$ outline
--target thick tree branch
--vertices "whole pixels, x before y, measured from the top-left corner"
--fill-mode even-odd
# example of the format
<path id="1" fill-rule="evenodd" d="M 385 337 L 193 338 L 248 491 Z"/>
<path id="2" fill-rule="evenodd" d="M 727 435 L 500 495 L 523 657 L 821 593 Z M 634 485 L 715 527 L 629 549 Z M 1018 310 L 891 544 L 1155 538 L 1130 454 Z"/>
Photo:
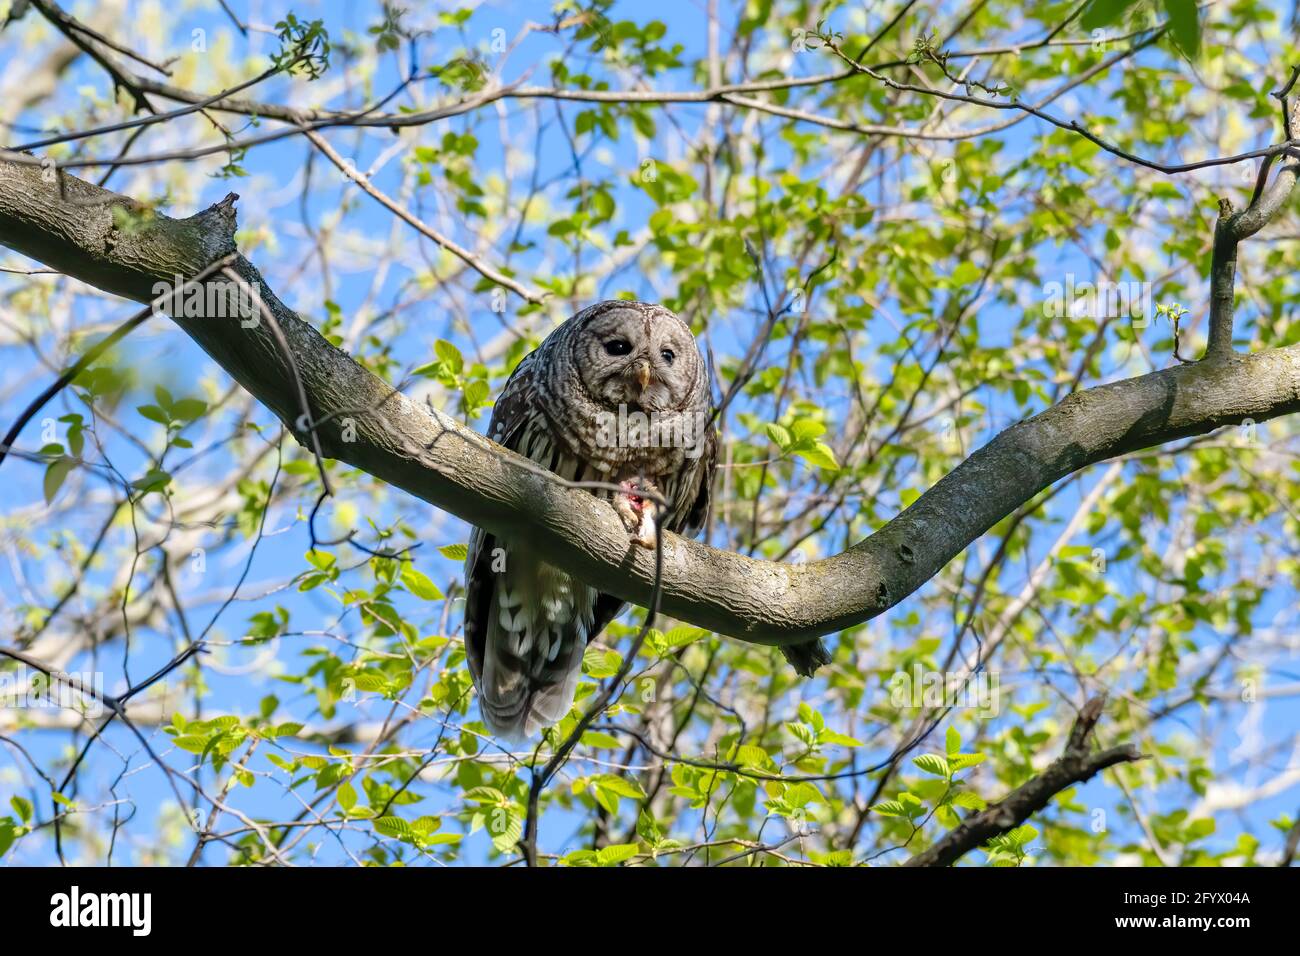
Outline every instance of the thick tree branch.
<path id="1" fill-rule="evenodd" d="M 772 646 L 796 643 L 866 621 L 910 595 L 991 526 L 1054 482 L 1091 463 L 1248 419 L 1261 421 L 1300 410 L 1300 346 L 1169 369 L 1083 391 L 998 435 L 879 531 L 841 554 L 811 563 L 787 564 L 758 560 L 667 535 L 664 544 L 661 609 L 667 614 L 726 635 Z M 231 268 L 260 295 L 288 343 L 308 399 L 323 451 L 505 538 L 529 540 L 556 564 L 606 592 L 645 605 L 655 582 L 655 556 L 633 545 L 608 503 L 562 482 L 437 411 L 426 409 L 397 392 L 331 344 L 279 300 L 250 262 L 237 255 Z M 0 243 L 100 289 L 143 303 L 156 297 L 155 284 L 195 275 L 216 259 L 234 253 L 234 208 L 218 205 L 181 221 L 156 214 L 132 228 L 118 228 L 112 208 L 141 213 L 136 202 L 61 173 L 62 185 L 44 180 L 41 168 L 0 156 Z M 265 322 L 249 323 L 232 305 L 227 318 L 175 315 L 174 321 L 237 381 L 277 415 L 302 442 L 300 402 L 282 350 Z M 238 288 L 224 283 L 232 300 Z"/>
<path id="2" fill-rule="evenodd" d="M 1017 827 L 1035 813 L 1043 809 L 1054 795 L 1075 784 L 1085 782 L 1104 769 L 1119 763 L 1136 761 L 1144 757 L 1131 745 L 1124 745 L 1097 752 L 1091 752 L 1092 735 L 1105 703 L 1105 696 L 1096 696 L 1085 704 L 1073 727 L 1063 754 L 1041 773 L 1018 788 L 1001 801 L 969 817 L 929 848 L 906 862 L 905 866 L 943 867 L 952 865 L 964 854 Z"/>

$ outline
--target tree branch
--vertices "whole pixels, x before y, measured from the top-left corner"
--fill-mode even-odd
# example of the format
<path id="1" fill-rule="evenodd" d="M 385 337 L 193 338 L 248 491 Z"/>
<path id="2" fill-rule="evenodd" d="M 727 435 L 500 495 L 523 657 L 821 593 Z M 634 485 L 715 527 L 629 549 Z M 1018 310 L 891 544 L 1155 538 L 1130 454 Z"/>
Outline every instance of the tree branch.
<path id="1" fill-rule="evenodd" d="M 1231 200 L 1222 197 L 1219 201 L 1219 213 L 1214 232 L 1210 273 L 1211 283 L 1208 339 L 1205 358 L 1220 357 L 1230 353 L 1234 322 L 1235 298 L 1235 278 L 1238 240 L 1233 236 L 1232 222 L 1234 211 Z"/>
<path id="2" fill-rule="evenodd" d="M 1054 795 L 1073 785 L 1087 781 L 1097 773 L 1111 766 L 1145 758 L 1131 745 L 1124 745 L 1097 752 L 1091 752 L 1092 736 L 1105 704 L 1105 695 L 1098 695 L 1085 704 L 1073 726 L 1063 754 L 1041 774 L 1031 779 L 999 802 L 969 817 L 929 848 L 908 860 L 904 865 L 915 867 L 944 867 L 952 865 L 964 854 L 1017 827 L 1035 813 L 1043 809 Z"/>
<path id="3" fill-rule="evenodd" d="M 327 341 L 279 300 L 252 264 L 235 252 L 233 205 L 215 206 L 184 220 L 155 215 L 133 228 L 118 228 L 111 210 L 143 211 L 136 202 L 63 173 L 60 182 L 46 182 L 41 168 L 0 156 L 0 243 L 95 287 L 142 303 L 154 299 L 158 282 L 178 284 L 219 258 L 235 254 L 232 270 L 257 292 L 277 323 L 295 359 L 322 451 L 498 535 L 545 549 L 549 561 L 605 592 L 646 606 L 655 587 L 655 556 L 632 544 L 608 502 L 573 488 L 448 417 L 409 400 Z M 1300 346 L 1247 355 L 1228 355 L 1220 362 L 1181 366 L 1075 393 L 1043 412 L 1000 433 L 879 531 L 839 555 L 800 565 L 758 560 L 666 534 L 664 542 L 661 610 L 684 621 L 754 643 L 784 646 L 865 622 L 907 597 L 993 525 L 1059 479 L 1086 466 L 1132 451 L 1249 420 L 1258 422 L 1300 410 Z M 235 284 L 207 281 L 232 299 L 226 318 L 174 315 L 174 321 L 240 384 L 276 414 L 302 443 L 307 441 L 292 371 L 266 322 L 240 320 Z"/>
<path id="4" fill-rule="evenodd" d="M 1235 277 L 1238 243 L 1258 232 L 1281 212 L 1296 183 L 1300 165 L 1296 150 L 1290 147 L 1284 154 L 1293 159 L 1279 170 L 1271 187 L 1264 188 L 1274 156 L 1267 157 L 1261 166 L 1256 187 L 1249 207 L 1236 213 L 1229 198 L 1220 199 L 1212 249 L 1209 335 L 1204 359 L 1219 359 L 1231 354 L 1235 305 Z M 1299 66 L 1293 68 L 1288 84 L 1271 94 L 1280 101 L 1283 131 L 1288 143 L 1295 142 L 1300 132 L 1291 113 L 1289 95 L 1300 74 Z"/>
<path id="5" fill-rule="evenodd" d="M 304 135 L 319 150 L 350 180 L 395 215 L 465 263 L 490 281 L 514 292 L 531 304 L 540 304 L 548 294 L 540 290 L 531 289 L 483 262 L 469 250 L 464 248 L 426 224 L 374 186 L 369 177 L 337 153 L 320 134 L 308 128 L 303 128 Z"/>

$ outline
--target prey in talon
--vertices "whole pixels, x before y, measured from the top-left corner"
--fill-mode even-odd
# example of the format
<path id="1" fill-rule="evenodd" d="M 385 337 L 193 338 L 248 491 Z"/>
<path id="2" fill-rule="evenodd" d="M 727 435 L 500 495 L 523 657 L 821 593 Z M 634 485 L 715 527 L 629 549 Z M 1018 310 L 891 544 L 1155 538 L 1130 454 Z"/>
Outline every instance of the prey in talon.
<path id="1" fill-rule="evenodd" d="M 661 495 L 660 489 L 649 478 L 634 478 L 620 482 L 620 487 L 626 490 L 616 494 L 614 500 L 615 508 L 631 535 L 634 542 L 650 549 L 656 548 L 656 521 L 660 505 L 652 498 L 645 495 Z"/>

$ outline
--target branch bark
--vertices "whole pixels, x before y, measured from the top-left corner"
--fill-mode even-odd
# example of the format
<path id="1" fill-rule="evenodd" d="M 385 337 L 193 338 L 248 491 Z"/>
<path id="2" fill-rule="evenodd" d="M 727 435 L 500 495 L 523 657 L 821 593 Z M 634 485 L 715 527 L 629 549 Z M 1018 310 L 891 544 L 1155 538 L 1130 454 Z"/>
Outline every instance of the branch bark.
<path id="1" fill-rule="evenodd" d="M 1231 353 L 1235 305 L 1235 279 L 1238 242 L 1254 235 L 1280 213 L 1295 187 L 1300 169 L 1300 161 L 1294 148 L 1281 154 L 1291 159 L 1278 172 L 1271 186 L 1264 188 L 1275 156 L 1267 156 L 1261 165 L 1255 190 L 1248 208 L 1236 213 L 1229 198 L 1220 199 L 1213 240 L 1211 263 L 1211 295 L 1208 342 L 1204 358 L 1217 360 Z M 1282 129 L 1288 143 L 1294 142 L 1300 133 L 1291 111 L 1290 94 L 1300 75 L 1300 66 L 1293 68 L 1288 83 L 1272 94 L 1280 103 Z"/>
<path id="2" fill-rule="evenodd" d="M 969 817 L 929 848 L 908 860 L 904 865 L 915 867 L 944 867 L 952 865 L 964 854 L 1017 827 L 1031 816 L 1044 808 L 1054 795 L 1071 786 L 1087 781 L 1100 771 L 1120 763 L 1136 761 L 1144 757 L 1131 745 L 1124 745 L 1097 752 L 1091 752 L 1091 743 L 1096 724 L 1104 708 L 1105 696 L 1101 695 L 1088 700 L 1073 727 L 1062 755 L 1043 772 L 1018 788 L 1001 801 Z"/>
<path id="3" fill-rule="evenodd" d="M 1235 278 L 1238 243 L 1258 232 L 1280 212 L 1295 186 L 1300 168 L 1300 161 L 1290 161 L 1279 170 L 1272 185 L 1245 210 L 1236 213 L 1230 200 L 1221 198 L 1213 240 L 1211 270 L 1211 293 L 1209 334 L 1205 357 L 1209 359 L 1219 359 L 1231 353 L 1235 305 Z"/>
<path id="4" fill-rule="evenodd" d="M 323 452 L 507 539 L 528 540 L 555 564 L 608 593 L 644 606 L 650 599 L 655 579 L 655 556 L 631 543 L 609 504 L 540 470 L 447 416 L 413 402 L 336 348 L 280 301 L 252 264 L 236 253 L 234 203 L 219 204 L 184 220 L 149 214 L 139 203 L 63 173 L 47 177 L 28 157 L 0 152 L 0 243 L 97 288 L 143 303 L 155 298 L 157 282 L 177 285 L 220 257 L 235 255 L 232 269 L 261 296 L 290 348 Z M 1300 410 L 1300 345 L 1247 355 L 1230 354 L 1215 362 L 1181 366 L 1075 393 L 1053 407 L 1000 433 L 876 533 L 836 556 L 797 565 L 758 560 L 666 534 L 660 607 L 666 614 L 735 638 L 779 647 L 861 624 L 909 596 L 990 527 L 1058 479 L 1095 462 L 1250 419 L 1257 422 Z M 243 323 L 233 301 L 224 317 L 172 315 L 177 325 L 306 444 L 294 373 L 267 322 Z M 118 226 L 114 208 L 145 218 L 133 227 Z M 235 297 L 233 283 L 207 282 Z"/>

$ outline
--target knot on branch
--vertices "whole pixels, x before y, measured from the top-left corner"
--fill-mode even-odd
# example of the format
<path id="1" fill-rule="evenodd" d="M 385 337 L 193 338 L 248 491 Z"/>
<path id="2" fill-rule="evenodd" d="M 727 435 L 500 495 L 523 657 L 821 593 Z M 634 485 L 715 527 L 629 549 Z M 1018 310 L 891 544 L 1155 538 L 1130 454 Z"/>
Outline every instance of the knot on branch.
<path id="1" fill-rule="evenodd" d="M 238 194 L 231 192 L 217 203 L 182 221 L 194 228 L 198 242 L 210 255 L 210 261 L 229 255 L 237 251 L 235 236 L 237 225 L 237 214 L 235 204 L 239 198 Z"/>
<path id="2" fill-rule="evenodd" d="M 818 667 L 830 664 L 832 660 L 830 653 L 821 639 L 817 638 L 803 643 L 782 646 L 781 650 L 785 658 L 800 676 L 807 678 L 813 677 Z"/>

